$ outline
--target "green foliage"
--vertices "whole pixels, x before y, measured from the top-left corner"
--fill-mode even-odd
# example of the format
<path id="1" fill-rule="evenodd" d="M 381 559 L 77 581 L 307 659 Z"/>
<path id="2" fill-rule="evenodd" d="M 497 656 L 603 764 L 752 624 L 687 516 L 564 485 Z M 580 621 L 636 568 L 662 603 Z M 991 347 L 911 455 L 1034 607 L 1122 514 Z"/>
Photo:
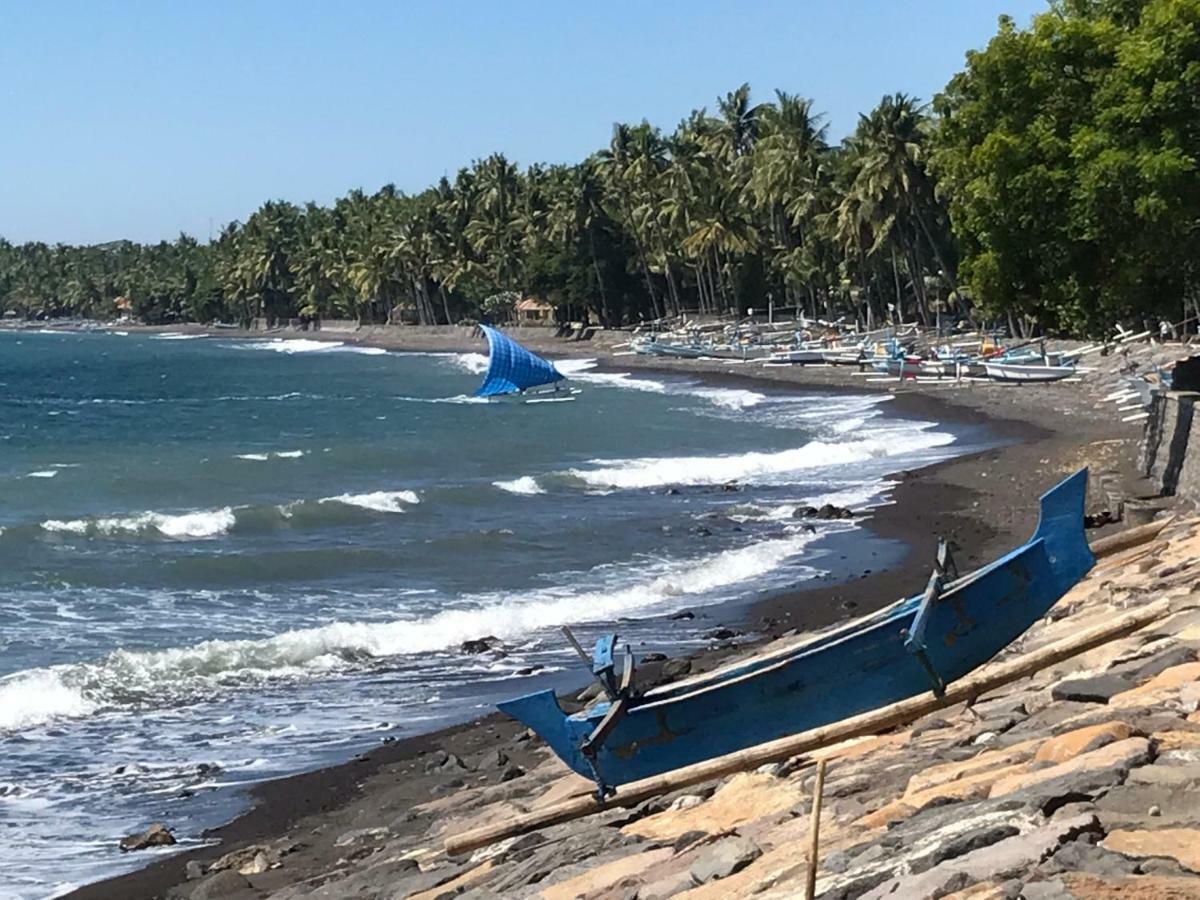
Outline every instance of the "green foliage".
<path id="1" fill-rule="evenodd" d="M 1007 19 L 984 51 L 968 54 L 966 70 L 955 77 L 934 104 L 940 116 L 935 165 L 963 254 L 963 275 L 987 313 L 1029 316 L 1048 328 L 1098 331 L 1118 320 L 1152 316 L 1179 319 L 1180 302 L 1197 298 L 1196 261 L 1200 255 L 1200 0 L 1062 0 L 1022 31 Z"/>
<path id="2" fill-rule="evenodd" d="M 665 132 L 647 122 L 614 125 L 609 143 L 578 164 L 520 167 L 495 153 L 414 196 L 386 186 L 371 196 L 355 190 L 326 207 L 271 201 L 203 246 L 187 236 L 151 246 L 120 242 L 92 247 L 0 244 L 0 305 L 28 316 L 113 316 L 120 297 L 145 321 L 347 318 L 428 323 L 504 319 L 522 295 L 538 296 L 558 307 L 560 318 L 596 318 L 611 326 L 684 313 L 719 314 L 788 307 L 815 317 L 933 322 L 946 312 L 1067 330 L 1101 330 L 1118 320 L 1174 315 L 1182 301 L 1196 301 L 1200 238 L 1200 0 L 1057 0 L 1025 30 L 1005 18 L 985 51 L 972 52 L 930 111 L 914 97 L 886 95 L 840 146 L 831 146 L 813 101 L 781 91 L 761 103 L 744 84 Z"/>

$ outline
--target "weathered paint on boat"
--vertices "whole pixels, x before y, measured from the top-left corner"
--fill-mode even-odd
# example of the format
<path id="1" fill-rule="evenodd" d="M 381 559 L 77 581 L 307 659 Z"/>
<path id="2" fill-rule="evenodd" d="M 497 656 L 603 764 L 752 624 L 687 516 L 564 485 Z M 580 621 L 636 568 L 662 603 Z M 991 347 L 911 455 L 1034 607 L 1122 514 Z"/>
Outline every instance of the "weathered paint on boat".
<path id="1" fill-rule="evenodd" d="M 964 676 L 994 656 L 1048 611 L 1095 563 L 1084 535 L 1083 518 L 1087 473 L 1083 469 L 1042 496 L 1040 521 L 1032 538 L 1000 559 L 948 585 L 933 603 L 924 603 L 920 594 L 810 641 L 635 698 L 599 747 L 592 763 L 580 748 L 609 711 L 606 701 L 571 716 L 564 715 L 552 691 L 547 690 L 502 703 L 500 709 L 534 729 L 572 770 L 608 785 L 618 785 L 819 726 L 937 688 L 925 662 L 943 685 Z M 905 644 L 915 624 L 922 638 Z"/>

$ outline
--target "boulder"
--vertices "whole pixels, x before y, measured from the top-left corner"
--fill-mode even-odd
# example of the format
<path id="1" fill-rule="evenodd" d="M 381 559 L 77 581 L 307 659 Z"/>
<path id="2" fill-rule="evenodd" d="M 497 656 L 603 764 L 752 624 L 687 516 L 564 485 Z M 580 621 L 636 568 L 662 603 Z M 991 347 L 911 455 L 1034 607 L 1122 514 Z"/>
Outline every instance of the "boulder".
<path id="1" fill-rule="evenodd" d="M 1114 785 L 1123 781 L 1130 769 L 1151 760 L 1150 743 L 1145 738 L 1134 737 L 1112 743 L 1059 764 L 1029 772 L 1012 774 L 997 780 L 992 786 L 988 796 L 996 798 L 1063 779 L 1069 779 L 1077 793 L 1086 793 L 1107 785 Z"/>
<path id="2" fill-rule="evenodd" d="M 671 620 L 691 620 L 695 618 L 695 613 L 691 610 L 684 609 L 671 614 L 668 618 Z"/>
<path id="3" fill-rule="evenodd" d="M 667 661 L 662 668 L 662 674 L 664 678 L 669 679 L 681 678 L 689 674 L 692 668 L 692 662 L 688 659 L 685 658 L 681 659 L 672 659 Z"/>
<path id="4" fill-rule="evenodd" d="M 681 835 L 693 831 L 701 831 L 713 834 L 723 833 L 749 822 L 799 807 L 806 799 L 804 792 L 794 782 L 767 775 L 743 773 L 734 776 L 705 802 L 678 809 L 667 809 L 630 823 L 622 829 L 622 833 L 658 841 L 672 841 Z"/>
<path id="5" fill-rule="evenodd" d="M 1110 698 L 1110 704 L 1119 707 L 1151 706 L 1186 684 L 1200 680 L 1200 662 L 1193 662 L 1169 668 L 1139 686 L 1125 691 Z"/>
<path id="6" fill-rule="evenodd" d="M 696 884 L 704 884 L 714 880 L 726 878 L 749 865 L 762 854 L 762 850 L 748 838 L 739 836 L 722 840 L 703 849 L 700 856 L 690 868 L 689 873 Z"/>
<path id="7" fill-rule="evenodd" d="M 643 663 L 665 662 L 668 658 L 666 654 L 655 652 L 642 654 L 641 661 Z"/>
<path id="8" fill-rule="evenodd" d="M 1191 900 L 1197 896 L 1196 880 L 1191 878 L 1147 875 L 1119 876 L 1104 876 L 1086 872 L 1064 873 L 1060 879 L 1072 897 L 1093 900 Z"/>
<path id="9" fill-rule="evenodd" d="M 1153 831 L 1137 829 L 1110 831 L 1100 844 L 1104 849 L 1136 858 L 1155 857 L 1168 857 L 1194 872 L 1200 872 L 1200 828 L 1161 828 Z"/>
<path id="10" fill-rule="evenodd" d="M 1061 763 L 1111 743 L 1129 738 L 1133 735 L 1133 730 L 1127 723 L 1114 721 L 1075 730 L 1050 738 L 1042 744 L 1034 755 L 1034 761 L 1041 763 Z"/>
<path id="11" fill-rule="evenodd" d="M 256 896 L 246 878 L 231 870 L 225 870 L 209 877 L 198 883 L 189 895 L 189 900 L 227 900 L 247 896 Z"/>
<path id="12" fill-rule="evenodd" d="M 152 847 L 174 845 L 176 840 L 166 826 L 161 823 L 154 823 L 142 833 L 129 835 L 121 839 L 119 845 L 122 852 L 128 852 L 140 850 Z"/>
<path id="13" fill-rule="evenodd" d="M 1052 686 L 1050 695 L 1054 701 L 1071 701 L 1089 703 L 1107 703 L 1113 696 L 1129 690 L 1135 684 L 1130 678 L 1117 674 L 1108 673 L 1098 676 L 1083 678 L 1066 679 Z"/>
<path id="14" fill-rule="evenodd" d="M 467 654 L 480 654 L 503 646 L 503 642 L 494 636 L 489 635 L 482 638 L 463 641 L 460 645 L 460 651 Z"/>

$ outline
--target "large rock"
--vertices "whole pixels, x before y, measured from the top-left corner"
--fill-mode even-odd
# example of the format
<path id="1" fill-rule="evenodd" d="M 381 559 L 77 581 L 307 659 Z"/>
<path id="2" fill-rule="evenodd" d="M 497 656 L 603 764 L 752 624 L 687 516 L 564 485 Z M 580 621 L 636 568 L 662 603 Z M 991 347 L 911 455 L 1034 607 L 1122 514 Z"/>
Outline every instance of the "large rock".
<path id="1" fill-rule="evenodd" d="M 238 900 L 243 897 L 256 896 L 246 878 L 231 870 L 227 870 L 218 873 L 198 883 L 189 895 L 189 900 Z"/>
<path id="2" fill-rule="evenodd" d="M 1149 742 L 1145 738 L 1135 737 L 1119 741 L 1081 755 L 1069 761 L 1038 770 L 1014 774 L 998 779 L 991 787 L 989 796 L 994 798 L 1028 789 L 1066 777 L 1077 780 L 1080 792 L 1093 790 L 1104 784 L 1116 784 L 1122 782 L 1131 768 L 1148 762 L 1152 756 Z"/>
<path id="3" fill-rule="evenodd" d="M 176 840 L 166 826 L 161 823 L 154 823 L 142 833 L 129 835 L 121 839 L 119 845 L 123 852 L 136 851 L 152 847 L 174 845 Z"/>
<path id="4" fill-rule="evenodd" d="M 582 896 L 588 896 L 608 891 L 625 880 L 644 874 L 655 866 L 670 859 L 673 854 L 672 848 L 660 848 L 640 853 L 634 853 L 596 867 L 576 876 L 543 888 L 539 896 L 543 900 L 570 900 Z"/>
<path id="5" fill-rule="evenodd" d="M 681 835 L 693 831 L 720 834 L 751 821 L 790 810 L 801 805 L 806 799 L 800 788 L 794 782 L 769 775 L 743 773 L 735 776 L 704 803 L 679 810 L 670 809 L 634 822 L 621 829 L 623 833 L 657 841 L 673 841 Z"/>
<path id="6" fill-rule="evenodd" d="M 1101 843 L 1103 847 L 1126 856 L 1141 858 L 1172 858 L 1187 869 L 1200 873 L 1200 829 L 1177 828 L 1153 830 L 1116 830 L 1109 833 Z"/>
<path id="7" fill-rule="evenodd" d="M 1126 783 L 1113 788 L 1095 802 L 1103 824 L 1110 830 L 1119 827 L 1147 827 L 1162 828 L 1169 825 L 1200 825 L 1200 790 L 1182 789 L 1176 786 L 1135 784 Z"/>
<path id="8" fill-rule="evenodd" d="M 1051 688 L 1051 698 L 1056 701 L 1070 701 L 1090 703 L 1108 703 L 1113 696 L 1129 690 L 1135 684 L 1130 677 L 1107 673 L 1102 675 L 1092 677 L 1067 679 L 1056 684 Z"/>
<path id="9" fill-rule="evenodd" d="M 697 884 L 704 884 L 711 881 L 726 878 L 744 868 L 762 855 L 762 850 L 752 841 L 745 837 L 733 837 L 702 848 L 700 858 L 688 869 L 692 878 Z"/>
<path id="10" fill-rule="evenodd" d="M 1063 843 L 1077 839 L 1080 835 L 1099 831 L 1100 825 L 1094 816 L 1082 815 L 1062 819 L 944 862 L 923 873 L 887 880 L 862 896 L 874 900 L 927 897 L 939 897 L 981 882 L 999 883 L 1025 875 L 1042 861 L 1050 857 Z"/>
<path id="11" fill-rule="evenodd" d="M 1050 738 L 1039 747 L 1033 758 L 1035 762 L 1062 763 L 1111 743 L 1129 738 L 1133 735 L 1133 730 L 1127 723 L 1114 721 L 1075 730 Z"/>
<path id="12" fill-rule="evenodd" d="M 1151 706 L 1178 690 L 1183 685 L 1200 680 L 1200 662 L 1194 662 L 1169 668 L 1139 686 L 1116 695 L 1109 699 L 1110 704 L 1117 707 Z"/>
<path id="13" fill-rule="evenodd" d="M 913 796 L 935 787 L 975 776 L 985 772 L 998 770 L 1028 761 L 1040 747 L 1041 741 L 1035 738 L 1015 744 L 1003 749 L 978 753 L 965 760 L 927 767 L 910 778 L 906 790 L 906 796 Z"/>
<path id="14" fill-rule="evenodd" d="M 1195 879 L 1146 875 L 1108 877 L 1082 872 L 1064 874 L 1059 878 L 1072 897 L 1093 900 L 1195 900 L 1200 896 Z"/>
<path id="15" fill-rule="evenodd" d="M 1165 765 L 1153 764 L 1132 769 L 1126 783 L 1133 784 L 1158 785 L 1179 790 L 1186 790 L 1200 787 L 1200 765 Z"/>

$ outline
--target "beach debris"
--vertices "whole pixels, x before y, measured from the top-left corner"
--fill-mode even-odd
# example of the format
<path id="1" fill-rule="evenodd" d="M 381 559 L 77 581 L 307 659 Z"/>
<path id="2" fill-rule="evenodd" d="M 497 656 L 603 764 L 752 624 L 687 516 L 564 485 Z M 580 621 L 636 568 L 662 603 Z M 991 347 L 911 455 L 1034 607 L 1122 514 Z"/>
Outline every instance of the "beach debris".
<path id="1" fill-rule="evenodd" d="M 143 832 L 129 835 L 121 839 L 119 845 L 122 852 L 130 852 L 158 846 L 169 846 L 177 843 L 175 838 L 163 823 L 154 823 Z"/>

